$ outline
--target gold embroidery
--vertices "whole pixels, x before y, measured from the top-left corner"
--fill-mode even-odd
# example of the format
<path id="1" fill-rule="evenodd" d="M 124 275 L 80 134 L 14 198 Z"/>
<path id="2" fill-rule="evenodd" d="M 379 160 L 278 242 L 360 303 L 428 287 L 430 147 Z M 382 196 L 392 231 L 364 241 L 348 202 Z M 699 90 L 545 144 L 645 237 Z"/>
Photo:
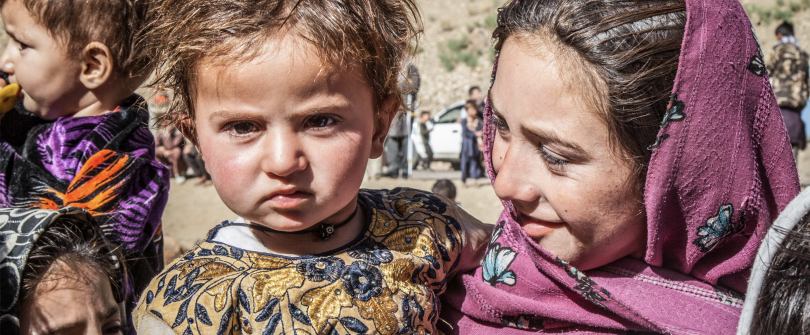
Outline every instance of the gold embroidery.
<path id="1" fill-rule="evenodd" d="M 389 335 L 394 333 L 397 329 L 397 320 L 394 314 L 398 308 L 391 296 L 391 291 L 387 288 L 378 296 L 373 298 L 366 302 L 355 299 L 352 299 L 356 305 L 361 316 L 366 319 L 373 319 L 376 330 L 381 334 Z"/>
<path id="2" fill-rule="evenodd" d="M 193 271 L 198 268 L 202 270 L 196 278 L 198 280 L 202 280 L 218 278 L 238 271 L 229 264 L 209 258 L 202 258 L 189 261 L 180 267 L 182 270 L 180 271 L 179 278 L 183 278 Z"/>
<path id="3" fill-rule="evenodd" d="M 253 288 L 253 298 L 255 306 L 265 306 L 268 301 L 274 297 L 280 297 L 289 289 L 295 287 L 299 287 L 303 285 L 305 277 L 299 274 L 293 266 L 288 268 L 283 268 L 270 271 L 262 271 L 252 274 L 251 277 L 255 282 Z"/>
<path id="4" fill-rule="evenodd" d="M 338 280 L 331 284 L 323 287 L 312 289 L 305 293 L 302 298 L 302 304 L 309 307 L 307 313 L 316 331 L 321 331 L 328 322 L 329 317 L 338 318 L 343 307 L 352 307 L 351 297 L 343 289 L 342 280 Z"/>
<path id="5" fill-rule="evenodd" d="M 234 279 L 230 279 L 221 282 L 207 289 L 204 293 L 214 296 L 214 307 L 217 312 L 222 311 L 226 304 L 231 291 L 230 287 L 233 283 Z"/>
<path id="6" fill-rule="evenodd" d="M 395 232 L 388 236 L 382 243 L 391 250 L 414 255 L 418 257 L 424 257 L 429 255 L 435 258 L 438 256 L 433 242 L 430 237 L 421 233 L 421 227 L 409 227 Z"/>
<path id="7" fill-rule="evenodd" d="M 400 215 L 406 217 L 410 214 L 410 210 L 419 208 L 424 206 L 424 204 L 420 202 L 415 202 L 407 198 L 401 198 L 395 201 L 394 205 L 395 211 Z"/>
<path id="8" fill-rule="evenodd" d="M 262 269 L 275 269 L 284 267 L 293 263 L 290 260 L 277 257 L 267 256 L 254 253 L 248 252 L 248 256 L 253 263 L 253 268 Z"/>
<path id="9" fill-rule="evenodd" d="M 241 327 L 242 331 L 248 333 L 248 334 L 252 334 L 252 326 L 246 317 L 242 316 L 240 316 L 240 320 L 239 325 Z"/>
<path id="10" fill-rule="evenodd" d="M 201 266 L 214 261 L 213 259 L 207 258 L 203 258 L 199 259 L 194 259 L 186 262 L 179 266 L 180 272 L 178 276 L 180 279 L 185 277 L 194 270 Z"/>
<path id="11" fill-rule="evenodd" d="M 393 257 L 384 251 L 378 251 L 385 262 L 367 265 L 378 268 L 382 275 L 381 287 L 374 289 L 381 294 L 365 302 L 354 299 L 343 289 L 346 279 L 342 276 L 333 281 L 315 281 L 296 269 L 303 261 L 245 251 L 242 257 L 236 258 L 233 254 L 225 255 L 198 256 L 199 249 L 212 250 L 217 244 L 204 242 L 194 251 L 192 261 L 180 260 L 176 270 L 162 274 L 163 278 L 177 274 L 186 278 L 196 270 L 200 273 L 189 286 L 204 285 L 198 293 L 184 299 L 192 299 L 189 311 L 197 304 L 202 305 L 214 325 L 206 329 L 216 329 L 229 307 L 236 307 L 237 291 L 241 288 L 253 302 L 250 313 L 241 308 L 229 319 L 227 333 L 262 333 L 270 321 L 275 323 L 277 332 L 285 331 L 289 334 L 330 334 L 334 329 L 344 331 L 343 318 L 350 318 L 351 325 L 368 329 L 367 333 L 396 334 L 408 316 L 411 330 L 421 334 L 429 333 L 435 328 L 428 316 L 435 311 L 433 289 L 443 289 L 444 269 L 450 265 L 438 255 L 439 246 L 445 246 L 448 258 L 456 260 L 462 247 L 459 229 L 449 224 L 442 213 L 427 212 L 428 205 L 412 200 L 417 191 L 406 190 L 391 197 L 383 192 L 367 193 L 370 197 L 377 197 L 383 202 L 375 202 L 377 208 L 372 208 L 369 229 L 370 243 L 378 246 L 375 250 L 388 248 Z M 148 313 L 152 308 L 174 321 L 180 302 L 163 306 L 162 295 L 147 307 L 143 297 L 136 313 Z M 309 318 L 311 325 L 300 323 L 288 324 L 290 304 L 298 306 Z M 426 313 L 405 315 L 400 314 L 401 304 L 418 302 Z M 332 256 L 342 259 L 347 267 L 363 258 L 355 258 L 349 252 L 353 247 Z M 433 279 L 427 273 L 431 261 L 430 256 L 441 264 Z M 280 302 L 272 307 L 266 304 L 274 298 Z M 158 279 L 150 284 L 149 290 L 155 291 Z M 414 273 L 418 267 L 422 269 L 421 273 Z M 456 242 L 449 243 L 448 235 Z"/>
<path id="12" fill-rule="evenodd" d="M 390 233 L 398 227 L 398 221 L 376 210 L 373 210 L 373 223 L 371 231 L 374 236 L 384 236 Z"/>
<path id="13" fill-rule="evenodd" d="M 422 294 L 422 292 L 419 287 L 412 282 L 412 277 L 414 265 L 409 259 L 398 259 L 390 263 L 381 265 L 380 267 L 388 287 L 395 293 L 401 290 L 409 295 L 415 292 Z"/>

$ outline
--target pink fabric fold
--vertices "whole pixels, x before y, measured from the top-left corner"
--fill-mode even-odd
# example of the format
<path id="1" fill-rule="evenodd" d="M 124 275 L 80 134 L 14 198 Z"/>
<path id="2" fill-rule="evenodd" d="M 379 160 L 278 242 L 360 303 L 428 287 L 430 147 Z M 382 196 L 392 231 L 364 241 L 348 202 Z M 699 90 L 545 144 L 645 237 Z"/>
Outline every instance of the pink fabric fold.
<path id="1" fill-rule="evenodd" d="M 687 0 L 687 24 L 668 116 L 680 115 L 662 125 L 647 175 L 645 196 L 648 230 L 647 252 L 644 260 L 625 258 L 596 269 L 581 272 L 541 248 L 526 235 L 514 218 L 514 206 L 506 201 L 482 268 L 453 282 L 444 297 L 443 318 L 455 326 L 449 333 L 502 335 L 544 332 L 595 333 L 622 333 L 633 331 L 679 334 L 730 334 L 735 332 L 749 273 L 758 247 L 768 228 L 779 213 L 800 191 L 797 173 L 784 123 L 765 72 L 762 54 L 747 15 L 737 0 Z M 496 178 L 490 160 L 495 127 L 488 123 L 485 128 L 487 171 L 492 179 Z M 486 120 L 492 112 L 487 105 Z"/>

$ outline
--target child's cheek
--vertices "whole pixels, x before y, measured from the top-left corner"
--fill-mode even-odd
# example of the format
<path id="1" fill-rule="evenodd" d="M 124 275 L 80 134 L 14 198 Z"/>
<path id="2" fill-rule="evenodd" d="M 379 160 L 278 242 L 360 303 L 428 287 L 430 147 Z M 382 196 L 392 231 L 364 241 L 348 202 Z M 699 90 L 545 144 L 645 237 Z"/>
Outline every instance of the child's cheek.
<path id="1" fill-rule="evenodd" d="M 210 143 L 210 146 L 202 145 L 201 149 L 205 158 L 207 168 L 219 193 L 227 193 L 231 189 L 239 189 L 248 186 L 250 163 L 249 156 L 242 152 L 228 148 L 223 146 L 219 146 L 215 143 Z"/>

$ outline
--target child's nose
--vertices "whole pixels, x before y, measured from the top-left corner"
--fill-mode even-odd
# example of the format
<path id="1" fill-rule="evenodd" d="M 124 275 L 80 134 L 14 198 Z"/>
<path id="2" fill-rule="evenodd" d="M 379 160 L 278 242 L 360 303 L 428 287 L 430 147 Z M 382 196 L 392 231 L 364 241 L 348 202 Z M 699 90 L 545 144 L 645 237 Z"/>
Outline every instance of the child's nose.
<path id="1" fill-rule="evenodd" d="M 11 51 L 8 45 L 0 56 L 0 70 L 6 73 L 11 77 L 13 77 L 15 73 L 15 67 L 14 63 L 11 58 Z"/>
<path id="2" fill-rule="evenodd" d="M 297 172 L 302 171 L 307 168 L 308 162 L 295 136 L 286 136 L 278 135 L 269 140 L 270 143 L 266 146 L 265 156 L 262 163 L 262 169 L 266 174 L 277 177 L 287 177 Z"/>

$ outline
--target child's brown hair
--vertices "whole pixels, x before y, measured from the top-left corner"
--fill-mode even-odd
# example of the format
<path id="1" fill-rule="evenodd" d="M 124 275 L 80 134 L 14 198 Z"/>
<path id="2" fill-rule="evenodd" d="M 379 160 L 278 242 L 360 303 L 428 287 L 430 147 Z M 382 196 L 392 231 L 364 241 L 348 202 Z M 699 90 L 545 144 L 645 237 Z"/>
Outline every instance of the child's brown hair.
<path id="1" fill-rule="evenodd" d="M 156 0 L 155 14 L 141 41 L 146 49 L 153 50 L 158 70 L 153 87 L 172 89 L 174 93 L 168 112 L 162 117 L 173 122 L 196 142 L 196 133 L 185 120 L 194 120 L 195 114 L 193 98 L 195 94 L 194 86 L 201 62 L 246 62 L 256 57 L 272 34 L 296 34 L 314 46 L 318 57 L 328 64 L 347 68 L 354 64 L 359 65 L 373 93 L 375 112 L 378 116 L 375 125 L 380 127 L 390 120 L 382 104 L 393 99 L 398 106 L 403 98 L 396 82 L 421 27 L 421 20 L 414 0 L 326 0 L 312 1 L 290 0 L 234 0 L 220 1 L 198 0 Z"/>
<path id="2" fill-rule="evenodd" d="M 145 51 L 134 46 L 138 34 L 146 23 L 149 2 L 144 0 L 1 0 L 0 7 L 11 1 L 20 1 L 37 23 L 43 26 L 55 40 L 59 42 L 71 58 L 79 59 L 88 43 L 96 41 L 104 44 L 111 52 L 116 73 L 130 77 L 139 77 L 148 74 L 151 62 Z"/>

